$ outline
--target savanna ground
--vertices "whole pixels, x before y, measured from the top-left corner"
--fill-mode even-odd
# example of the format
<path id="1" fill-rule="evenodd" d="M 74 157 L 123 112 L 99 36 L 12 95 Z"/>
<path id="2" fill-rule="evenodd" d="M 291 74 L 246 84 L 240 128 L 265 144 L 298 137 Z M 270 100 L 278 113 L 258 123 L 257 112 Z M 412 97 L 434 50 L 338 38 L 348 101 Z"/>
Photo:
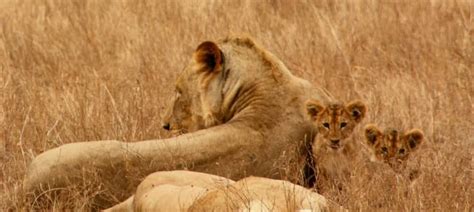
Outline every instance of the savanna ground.
<path id="1" fill-rule="evenodd" d="M 473 186 L 474 118 L 473 114 L 474 44 L 474 1 L 370 1 L 298 1 L 246 0 L 242 1 L 106 0 L 3 0 L 0 4 L 0 90 L 1 95 L 0 122 L 0 210 L 14 210 L 28 208 L 20 186 L 27 166 L 35 155 L 62 144 L 79 141 L 114 139 L 132 142 L 169 136 L 161 129 L 161 122 L 168 100 L 173 94 L 175 78 L 190 58 L 195 47 L 204 40 L 214 40 L 230 35 L 250 35 L 285 62 L 294 74 L 326 88 L 341 100 L 362 99 L 368 104 L 369 112 L 362 125 L 369 123 L 406 128 L 418 127 L 425 132 L 426 142 L 410 163 L 420 167 L 422 174 L 413 186 L 398 180 L 390 170 L 380 169 L 374 172 L 356 165 L 353 178 L 345 192 L 329 191 L 326 196 L 339 202 L 349 209 L 363 211 L 378 209 L 405 210 L 473 211 Z M 101 191 L 77 192 L 77 197 L 56 202 L 57 207 L 88 208 L 87 197 Z M 356 135 L 362 141 L 362 130 Z"/>

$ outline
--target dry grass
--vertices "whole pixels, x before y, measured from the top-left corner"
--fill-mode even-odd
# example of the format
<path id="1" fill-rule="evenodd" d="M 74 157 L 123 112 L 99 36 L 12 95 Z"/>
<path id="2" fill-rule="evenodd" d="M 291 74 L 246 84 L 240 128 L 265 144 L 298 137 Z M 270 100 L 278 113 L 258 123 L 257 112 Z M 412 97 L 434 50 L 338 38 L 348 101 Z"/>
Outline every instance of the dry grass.
<path id="1" fill-rule="evenodd" d="M 381 1 L 369 0 L 347 1 L 299 1 L 281 0 L 244 1 L 104 0 L 3 0 L 0 4 L 0 82 L 1 93 L 0 124 L 0 208 L 15 210 L 28 207 L 22 194 L 21 183 L 27 164 L 39 153 L 62 144 L 78 141 L 113 139 L 135 141 L 166 136 L 160 128 L 163 110 L 172 91 L 174 79 L 189 59 L 192 51 L 201 41 L 218 39 L 230 34 L 249 34 L 283 60 L 295 74 L 325 87 L 341 100 L 360 98 L 368 102 L 369 114 L 363 124 L 371 122 L 384 126 L 419 127 L 425 132 L 427 142 L 411 163 L 420 166 L 423 173 L 414 186 L 398 181 L 389 170 L 378 169 L 374 172 L 361 166 L 355 170 L 355 174 L 346 192 L 329 191 L 327 196 L 354 210 L 372 210 L 376 209 L 409 210 L 467 211 L 473 209 L 473 175 L 474 129 L 473 103 L 474 55 L 474 3 L 470 1 Z M 86 198 L 94 192 L 77 192 L 77 198 L 55 201 L 58 207 L 88 208 Z"/>

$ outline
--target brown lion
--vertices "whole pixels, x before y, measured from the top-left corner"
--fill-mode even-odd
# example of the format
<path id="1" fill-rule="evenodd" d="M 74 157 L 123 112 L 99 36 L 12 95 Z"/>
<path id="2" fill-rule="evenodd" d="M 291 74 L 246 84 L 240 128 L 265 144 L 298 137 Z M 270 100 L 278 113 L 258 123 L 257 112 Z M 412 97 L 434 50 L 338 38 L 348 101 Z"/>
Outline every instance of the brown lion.
<path id="1" fill-rule="evenodd" d="M 365 127 L 366 142 L 372 152 L 372 161 L 377 161 L 384 162 L 388 163 L 392 165 L 396 165 L 405 163 L 411 154 L 417 150 L 424 140 L 424 136 L 422 131 L 418 129 L 413 129 L 406 132 L 392 128 L 387 128 L 383 131 L 379 129 L 376 125 L 370 124 Z"/>
<path id="2" fill-rule="evenodd" d="M 197 172 L 178 170 L 176 171 L 162 171 L 153 173 L 146 177 L 138 186 L 134 196 L 132 196 L 127 200 L 108 209 L 104 210 L 104 212 L 125 211 L 189 211 L 189 207 L 193 205 L 195 201 L 210 191 L 217 189 L 221 189 L 236 182 L 229 179 L 214 175 Z"/>
<path id="3" fill-rule="evenodd" d="M 155 171 L 175 169 L 186 169 L 214 174 L 236 180 L 252 175 L 280 179 L 287 179 L 294 183 L 303 183 L 302 171 L 297 171 L 297 176 L 287 176 L 288 167 L 280 164 L 292 164 L 292 151 L 304 156 L 305 148 L 311 142 L 315 129 L 306 115 L 304 104 L 307 99 L 315 99 L 325 103 L 331 98 L 324 90 L 315 88 L 308 82 L 291 74 L 282 61 L 247 38 L 228 38 L 215 42 L 204 42 L 197 47 L 192 58 L 178 78 L 175 89 L 176 94 L 164 127 L 184 134 L 172 138 L 129 143 L 112 140 L 74 143 L 63 145 L 40 154 L 29 165 L 24 182 L 24 189 L 31 194 L 39 194 L 42 190 L 85 185 L 95 181 L 114 198 L 105 197 L 105 200 L 115 199 L 124 200 L 129 196 L 139 183 L 139 179 Z M 114 202 L 106 202 L 101 206 L 107 206 Z M 98 195 L 96 200 L 104 196 Z"/>
<path id="4" fill-rule="evenodd" d="M 308 100 L 306 104 L 307 112 L 314 124 L 318 132 L 315 136 L 314 143 L 312 147 L 312 151 L 317 178 L 316 183 L 318 191 L 328 186 L 336 186 L 340 187 L 340 183 L 348 180 L 349 172 L 360 149 L 357 141 L 353 137 L 355 127 L 363 120 L 367 112 L 367 106 L 362 101 L 353 101 L 345 105 L 341 103 L 336 103 L 332 102 L 327 104 L 323 104 L 317 100 Z"/>
<path id="5" fill-rule="evenodd" d="M 419 174 L 419 170 L 407 170 L 407 162 L 410 156 L 418 150 L 420 146 L 424 141 L 424 135 L 422 131 L 418 129 L 412 129 L 405 132 L 394 128 L 387 128 L 382 131 L 375 124 L 370 124 L 365 127 L 366 142 L 371 152 L 370 156 L 371 161 L 384 163 L 389 165 L 395 172 L 406 176 L 408 179 L 413 180 L 417 178 Z"/>
<path id="6" fill-rule="evenodd" d="M 326 211 L 330 205 L 334 209 L 340 208 L 336 204 L 329 202 L 322 196 L 305 188 L 286 181 L 257 177 L 247 177 L 237 182 L 221 177 L 209 174 L 189 171 L 164 171 L 154 173 L 148 176 L 138 187 L 134 197 L 133 196 L 126 201 L 106 210 L 110 212 L 115 211 L 294 211 L 304 209 L 315 211 Z"/>

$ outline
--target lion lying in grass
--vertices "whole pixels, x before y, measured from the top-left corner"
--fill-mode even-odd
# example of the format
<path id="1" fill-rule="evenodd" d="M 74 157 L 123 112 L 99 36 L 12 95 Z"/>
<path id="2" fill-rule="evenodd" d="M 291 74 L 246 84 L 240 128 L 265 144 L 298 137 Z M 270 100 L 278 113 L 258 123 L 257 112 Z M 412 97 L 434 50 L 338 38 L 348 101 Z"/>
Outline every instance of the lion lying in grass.
<path id="1" fill-rule="evenodd" d="M 107 212 L 120 211 L 296 211 L 301 210 L 322 211 L 328 209 L 328 204 L 326 199 L 322 196 L 305 188 L 286 181 L 257 177 L 247 177 L 237 182 L 217 176 L 208 174 L 188 171 L 171 171 L 169 172 L 157 172 L 150 175 L 138 186 L 135 196 L 128 199 L 124 202 L 106 210 Z M 335 209 L 340 207 L 330 205 Z"/>
<path id="2" fill-rule="evenodd" d="M 282 61 L 247 38 L 228 38 L 217 42 L 205 42 L 199 45 L 189 63 L 176 81 L 175 96 L 170 112 L 164 127 L 183 134 L 173 138 L 129 143 L 112 140 L 71 143 L 44 152 L 36 157 L 29 166 L 24 182 L 24 188 L 28 193 L 37 195 L 46 190 L 74 186 L 87 186 L 94 181 L 96 188 L 107 191 L 107 196 L 98 193 L 95 200 L 107 200 L 100 203 L 100 207 L 106 206 L 128 197 L 139 183 L 139 179 L 153 172 L 163 170 L 186 169 L 214 174 L 236 180 L 252 175 L 280 179 L 287 179 L 294 183 L 304 184 L 302 157 L 307 157 L 307 148 L 312 141 L 315 130 L 311 122 L 306 116 L 304 102 L 308 99 L 314 99 L 324 103 L 332 98 L 322 89 L 314 88 L 310 83 L 291 74 Z M 290 167 L 301 167 L 289 173 Z"/>

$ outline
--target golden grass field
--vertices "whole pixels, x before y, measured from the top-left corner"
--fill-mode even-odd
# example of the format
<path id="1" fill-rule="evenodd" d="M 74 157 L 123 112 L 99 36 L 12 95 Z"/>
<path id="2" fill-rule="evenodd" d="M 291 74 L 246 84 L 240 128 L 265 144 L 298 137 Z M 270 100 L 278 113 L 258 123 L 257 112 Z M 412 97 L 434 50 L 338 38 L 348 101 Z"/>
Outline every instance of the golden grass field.
<path id="1" fill-rule="evenodd" d="M 352 210 L 443 211 L 472 211 L 474 207 L 473 161 L 474 145 L 474 2 L 469 0 L 437 1 L 379 1 L 373 0 L 333 1 L 327 0 L 313 1 L 271 0 L 185 1 L 163 0 L 157 1 L 135 0 L 2 0 L 0 4 L 0 94 L 2 106 L 0 110 L 0 211 L 28 209 L 21 186 L 27 165 L 39 153 L 66 143 L 81 141 L 112 139 L 127 141 L 136 141 L 170 136 L 161 129 L 161 121 L 174 88 L 174 80 L 186 64 L 197 45 L 204 40 L 215 40 L 231 35 L 249 35 L 284 61 L 294 74 L 326 88 L 338 98 L 345 101 L 357 98 L 365 101 L 370 109 L 362 124 L 375 123 L 383 127 L 420 128 L 425 132 L 426 141 L 416 155 L 410 159 L 410 164 L 419 167 L 422 174 L 413 186 L 398 180 L 389 170 L 371 171 L 356 165 L 353 178 L 345 192 L 329 191 L 325 196 Z M 98 191 L 78 191 L 74 198 L 53 201 L 55 208 L 91 209 L 87 199 Z M 362 129 L 357 137 L 363 141 Z"/>

